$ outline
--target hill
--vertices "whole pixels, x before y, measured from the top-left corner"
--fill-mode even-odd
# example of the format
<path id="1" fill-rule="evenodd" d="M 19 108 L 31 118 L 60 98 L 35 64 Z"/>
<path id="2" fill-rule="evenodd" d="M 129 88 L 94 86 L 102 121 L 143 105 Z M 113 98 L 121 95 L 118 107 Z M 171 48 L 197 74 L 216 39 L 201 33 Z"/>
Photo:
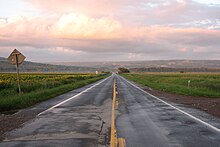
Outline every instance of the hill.
<path id="1" fill-rule="evenodd" d="M 133 68 L 146 68 L 155 67 L 174 68 L 220 68 L 220 60 L 154 60 L 150 61 L 119 61 L 113 62 L 115 61 L 103 62 L 53 62 L 49 64 L 58 65 L 63 65 L 70 66 L 70 65 L 74 66 L 76 65 L 86 67 L 106 68 L 108 68 L 112 69 L 120 67 Z"/>
<path id="2" fill-rule="evenodd" d="M 69 66 L 70 65 L 79 65 L 85 67 L 91 67 L 104 70 L 115 70 L 121 67 L 129 68 L 131 71 L 136 72 L 163 72 L 177 72 L 181 71 L 192 72 L 220 72 L 220 60 L 154 60 L 150 61 L 131 61 L 111 62 L 64 62 L 62 63 L 54 62 L 50 64 L 57 64 Z"/>
<path id="3" fill-rule="evenodd" d="M 57 65 L 45 64 L 32 62 L 26 61 L 24 61 L 24 63 L 20 65 L 20 71 L 23 72 L 94 72 L 98 69 L 88 67 L 72 66 Z M 14 72 L 16 71 L 16 67 L 13 65 L 5 58 L 0 57 L 0 72 Z"/>
<path id="4" fill-rule="evenodd" d="M 55 62 L 43 64 L 44 63 L 38 63 L 26 61 L 20 66 L 20 71 L 25 72 L 95 72 L 96 70 L 101 71 L 116 71 L 119 67 L 123 67 L 128 68 L 133 72 L 177 72 L 181 71 L 188 72 L 220 72 L 220 60 L 154 60 L 150 61 L 119 61 L 113 62 L 115 61 L 109 62 Z M 6 58 L 4 58 L 0 57 L 0 72 L 15 72 L 15 66 L 10 64 Z"/>

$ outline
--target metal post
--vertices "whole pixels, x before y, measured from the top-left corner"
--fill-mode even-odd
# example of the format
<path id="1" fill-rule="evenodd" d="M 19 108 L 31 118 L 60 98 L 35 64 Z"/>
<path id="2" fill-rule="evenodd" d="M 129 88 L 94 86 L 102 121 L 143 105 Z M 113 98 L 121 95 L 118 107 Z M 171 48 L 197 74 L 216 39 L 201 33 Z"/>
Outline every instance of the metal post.
<path id="1" fill-rule="evenodd" d="M 17 81 L 20 97 L 22 94 L 20 84 L 19 71 L 18 57 L 17 53 L 16 55 L 15 53 L 16 57 L 16 63 L 17 77 Z"/>

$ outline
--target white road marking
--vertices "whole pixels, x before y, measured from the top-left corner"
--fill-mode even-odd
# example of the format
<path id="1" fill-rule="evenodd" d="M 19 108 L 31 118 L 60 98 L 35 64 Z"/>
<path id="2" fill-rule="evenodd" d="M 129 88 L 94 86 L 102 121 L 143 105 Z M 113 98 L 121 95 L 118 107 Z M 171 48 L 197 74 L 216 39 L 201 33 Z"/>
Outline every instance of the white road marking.
<path id="1" fill-rule="evenodd" d="M 145 93 L 158 100 L 171 107 L 182 113 L 195 120 L 210 128 L 219 133 L 220 133 L 220 129 L 200 119 L 180 109 L 168 103 L 163 100 L 162 100 L 159 98 L 145 91 L 139 87 L 135 85 L 123 77 L 119 76 L 122 78 L 131 85 L 136 88 Z"/>
<path id="2" fill-rule="evenodd" d="M 44 111 L 38 114 L 37 116 L 39 116 L 55 108 L 56 107 L 61 105 L 77 97 L 82 94 L 95 87 L 105 81 L 111 77 L 110 75 L 109 77 L 108 77 L 104 79 L 98 83 L 94 85 L 79 93 L 61 102 L 53 106 L 48 109 L 47 109 Z"/>

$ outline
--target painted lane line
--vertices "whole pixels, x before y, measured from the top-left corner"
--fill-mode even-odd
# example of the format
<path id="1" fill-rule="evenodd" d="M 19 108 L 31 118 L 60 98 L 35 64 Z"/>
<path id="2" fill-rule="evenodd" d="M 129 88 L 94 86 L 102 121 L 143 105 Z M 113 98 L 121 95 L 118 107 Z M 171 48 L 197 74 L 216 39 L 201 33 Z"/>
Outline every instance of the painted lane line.
<path id="1" fill-rule="evenodd" d="M 115 111 L 116 97 L 116 79 L 114 79 L 113 92 L 112 108 L 111 123 L 111 130 L 110 143 L 110 147 L 116 147 L 117 145 L 117 134 L 115 124 Z"/>
<path id="2" fill-rule="evenodd" d="M 197 121 L 198 122 L 199 122 L 208 127 L 219 133 L 220 133 L 220 129 L 200 119 L 180 109 L 174 106 L 159 98 L 145 91 L 139 87 L 129 81 L 123 77 L 119 76 L 126 81 L 128 83 L 134 87 L 145 93 L 158 100 L 171 107 L 174 109 L 175 109 L 180 112 Z"/>
<path id="3" fill-rule="evenodd" d="M 55 108 L 56 107 L 61 105 L 77 97 L 91 89 L 97 86 L 105 81 L 111 77 L 110 75 L 109 77 L 108 77 L 104 79 L 98 83 L 94 85 L 79 93 L 61 102 L 51 107 L 50 108 L 43 111 L 36 116 L 39 116 Z"/>

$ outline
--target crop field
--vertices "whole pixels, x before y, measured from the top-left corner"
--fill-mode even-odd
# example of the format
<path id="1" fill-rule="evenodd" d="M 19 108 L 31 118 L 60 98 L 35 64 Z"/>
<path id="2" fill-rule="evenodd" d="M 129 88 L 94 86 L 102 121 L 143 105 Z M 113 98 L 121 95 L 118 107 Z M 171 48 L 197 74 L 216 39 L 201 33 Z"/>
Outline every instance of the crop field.
<path id="1" fill-rule="evenodd" d="M 192 96 L 197 96 L 213 98 L 220 98 L 220 74 L 218 73 L 137 73 L 135 74 L 123 74 L 124 77 L 137 83 L 141 85 L 147 86 L 157 90 L 163 91 L 176 94 Z M 189 82 L 190 79 L 190 84 Z"/>
<path id="2" fill-rule="evenodd" d="M 27 107 L 42 101 L 56 96 L 77 88 L 81 87 L 101 79 L 107 76 L 107 75 L 84 74 L 21 74 L 20 77 L 20 81 L 22 93 L 22 97 L 18 93 L 17 79 L 16 74 L 14 74 L 10 73 L 10 74 L 3 73 L 1 74 L 0 75 L 0 111 L 5 111 L 23 108 Z"/>

